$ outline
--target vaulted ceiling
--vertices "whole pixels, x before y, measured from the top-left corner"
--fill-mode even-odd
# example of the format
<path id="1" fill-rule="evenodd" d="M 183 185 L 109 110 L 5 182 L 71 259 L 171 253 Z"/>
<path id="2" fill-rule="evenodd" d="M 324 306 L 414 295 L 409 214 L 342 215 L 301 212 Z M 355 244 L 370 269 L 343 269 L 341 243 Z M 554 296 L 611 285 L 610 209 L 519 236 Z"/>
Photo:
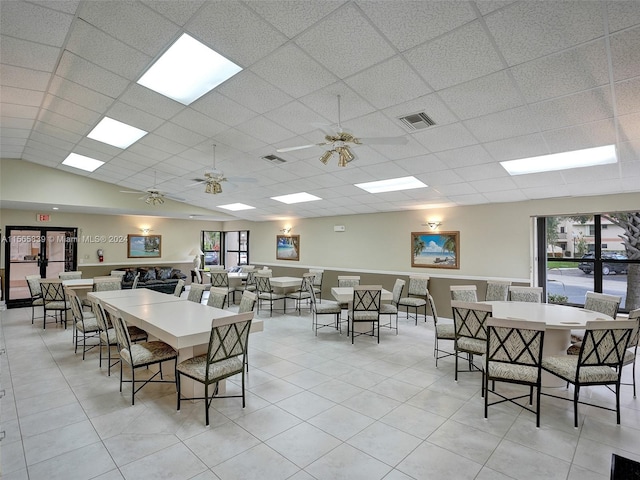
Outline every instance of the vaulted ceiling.
<path id="1" fill-rule="evenodd" d="M 241 202 L 257 208 L 233 214 L 251 220 L 338 215 L 571 196 L 640 192 L 640 1 L 268 1 L 161 1 L 3 1 L 0 5 L 1 158 L 17 158 L 132 189 L 148 189 L 156 180 L 159 190 L 183 198 L 189 204 L 217 211 L 219 205 Z M 187 107 L 135 83 L 149 66 L 185 31 L 242 67 L 241 72 Z M 610 144 L 617 145 L 618 164 L 510 177 L 498 162 Z M 341 95 L 341 126 L 358 137 L 407 136 L 406 145 L 354 146 L 356 159 L 343 168 L 333 158 L 326 166 L 318 160 L 325 148 L 317 147 L 277 154 L 277 148 L 323 142 L 324 131 L 338 122 L 337 95 Z M 150 132 L 125 150 L 86 138 L 88 134 L 105 115 Z M 420 178 L 429 188 L 373 195 L 352 184 L 410 175 Z M 220 195 L 205 194 L 203 185 L 192 186 L 212 165 L 212 144 L 216 146 L 216 165 L 228 178 Z M 60 164 L 72 151 L 107 163 L 90 174 Z M 437 125 L 410 132 L 398 117 L 424 111 Z M 287 206 L 269 197 L 302 191 L 323 198 L 318 201 Z M 287 162 L 272 165 L 261 157 L 276 154 Z"/>

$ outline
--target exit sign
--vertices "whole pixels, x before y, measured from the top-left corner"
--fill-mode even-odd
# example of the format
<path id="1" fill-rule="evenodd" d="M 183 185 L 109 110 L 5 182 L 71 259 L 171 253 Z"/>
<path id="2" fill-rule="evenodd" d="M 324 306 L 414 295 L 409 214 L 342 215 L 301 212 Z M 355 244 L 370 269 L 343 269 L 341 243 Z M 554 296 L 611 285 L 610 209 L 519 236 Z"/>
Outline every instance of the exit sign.
<path id="1" fill-rule="evenodd" d="M 40 222 L 50 222 L 50 214 L 37 214 L 37 221 Z"/>

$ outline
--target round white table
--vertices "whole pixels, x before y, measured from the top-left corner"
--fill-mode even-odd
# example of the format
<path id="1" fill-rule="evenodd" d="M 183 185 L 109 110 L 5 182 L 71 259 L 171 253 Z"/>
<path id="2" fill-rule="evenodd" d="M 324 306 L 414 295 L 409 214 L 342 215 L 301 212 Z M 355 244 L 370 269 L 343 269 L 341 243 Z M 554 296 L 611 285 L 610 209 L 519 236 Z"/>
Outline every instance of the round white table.
<path id="1" fill-rule="evenodd" d="M 500 301 L 481 302 L 492 306 L 492 316 L 497 318 L 515 319 L 529 321 L 545 322 L 546 328 L 543 349 L 543 356 L 551 356 L 566 355 L 566 350 L 570 345 L 571 329 L 584 329 L 587 322 L 597 320 L 614 321 L 612 317 L 605 314 L 584 309 L 564 305 L 539 303 Z M 564 386 L 565 382 L 543 371 L 543 386 Z"/>

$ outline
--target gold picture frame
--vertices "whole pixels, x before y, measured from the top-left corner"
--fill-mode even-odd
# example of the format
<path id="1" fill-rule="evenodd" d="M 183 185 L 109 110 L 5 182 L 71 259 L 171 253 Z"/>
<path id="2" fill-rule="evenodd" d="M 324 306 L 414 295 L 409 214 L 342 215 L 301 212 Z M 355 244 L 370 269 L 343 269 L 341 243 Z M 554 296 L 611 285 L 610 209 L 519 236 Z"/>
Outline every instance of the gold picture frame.
<path id="1" fill-rule="evenodd" d="M 161 235 L 145 235 L 129 234 L 127 244 L 127 258 L 161 258 Z"/>
<path id="2" fill-rule="evenodd" d="M 460 238 L 459 231 L 450 231 L 446 232 L 411 232 L 411 266 L 421 268 L 434 268 L 459 269 L 460 251 Z"/>
<path id="3" fill-rule="evenodd" d="M 300 257 L 300 235 L 277 235 L 276 242 L 276 259 L 280 260 L 299 261 Z"/>

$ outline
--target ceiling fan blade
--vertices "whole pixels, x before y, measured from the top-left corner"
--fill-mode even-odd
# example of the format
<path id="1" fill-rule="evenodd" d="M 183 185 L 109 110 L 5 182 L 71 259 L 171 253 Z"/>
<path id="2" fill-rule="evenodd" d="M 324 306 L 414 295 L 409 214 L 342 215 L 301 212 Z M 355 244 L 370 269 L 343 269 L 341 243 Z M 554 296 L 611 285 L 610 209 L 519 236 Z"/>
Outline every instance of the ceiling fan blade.
<path id="1" fill-rule="evenodd" d="M 399 145 L 403 145 L 407 143 L 408 139 L 403 136 L 398 137 L 379 137 L 363 138 L 359 138 L 360 143 L 367 145 L 378 144 Z"/>
<path id="2" fill-rule="evenodd" d="M 322 143 L 312 144 L 300 146 L 281 148 L 282 149 L 277 149 L 276 152 L 281 153 L 283 153 L 293 151 L 310 148 L 316 146 L 321 146 L 328 145 L 328 143 L 324 142 Z"/>
<path id="3" fill-rule="evenodd" d="M 148 192 L 142 191 L 120 191 L 120 193 L 133 194 L 143 194 Z"/>

